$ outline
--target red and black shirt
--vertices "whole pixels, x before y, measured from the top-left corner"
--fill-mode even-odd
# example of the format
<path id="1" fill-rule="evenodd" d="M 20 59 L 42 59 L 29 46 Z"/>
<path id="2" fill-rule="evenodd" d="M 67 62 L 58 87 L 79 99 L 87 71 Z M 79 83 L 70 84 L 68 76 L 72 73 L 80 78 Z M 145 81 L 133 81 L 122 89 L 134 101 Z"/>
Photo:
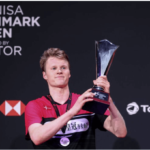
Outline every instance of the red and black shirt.
<path id="1" fill-rule="evenodd" d="M 106 111 L 105 115 L 100 115 L 84 110 L 81 109 L 77 115 L 76 115 L 68 121 L 66 126 L 65 126 L 61 129 L 49 140 L 39 145 L 34 145 L 34 142 L 33 144 L 34 148 L 41 149 L 41 148 L 62 149 L 94 149 L 95 147 L 95 129 L 98 128 L 101 130 L 106 131 L 103 126 L 105 120 L 109 114 L 109 111 Z M 59 115 L 63 115 L 66 111 L 68 108 L 72 108 L 72 107 L 80 95 L 73 93 L 72 93 L 69 98 L 64 104 L 60 104 L 55 102 L 53 103 L 50 96 L 43 96 L 40 98 L 31 101 L 27 104 L 25 112 L 25 121 L 26 135 L 26 139 L 30 139 L 29 133 L 28 132 L 28 128 L 31 124 L 35 123 L 39 123 L 44 124 L 53 120 L 57 118 L 59 112 Z"/>

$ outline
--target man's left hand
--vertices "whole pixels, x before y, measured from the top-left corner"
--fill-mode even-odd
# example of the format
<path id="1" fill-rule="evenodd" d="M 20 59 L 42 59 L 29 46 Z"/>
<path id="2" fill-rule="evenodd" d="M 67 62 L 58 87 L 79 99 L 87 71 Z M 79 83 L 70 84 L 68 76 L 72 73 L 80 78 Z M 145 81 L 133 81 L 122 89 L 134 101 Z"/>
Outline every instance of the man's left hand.
<path id="1" fill-rule="evenodd" d="M 101 76 L 99 77 L 95 80 L 93 80 L 94 85 L 96 85 L 102 87 L 104 90 L 104 92 L 109 93 L 110 93 L 110 83 L 108 81 L 107 76 Z"/>

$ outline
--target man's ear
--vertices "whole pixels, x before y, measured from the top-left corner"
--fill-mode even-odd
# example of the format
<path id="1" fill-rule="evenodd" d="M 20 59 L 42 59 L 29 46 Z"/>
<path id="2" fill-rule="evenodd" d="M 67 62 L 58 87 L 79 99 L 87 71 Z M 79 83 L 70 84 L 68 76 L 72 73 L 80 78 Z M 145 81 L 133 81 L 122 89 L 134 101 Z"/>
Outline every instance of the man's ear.
<path id="1" fill-rule="evenodd" d="M 47 76 L 45 71 L 41 72 L 43 73 L 43 77 L 46 81 L 47 80 Z"/>

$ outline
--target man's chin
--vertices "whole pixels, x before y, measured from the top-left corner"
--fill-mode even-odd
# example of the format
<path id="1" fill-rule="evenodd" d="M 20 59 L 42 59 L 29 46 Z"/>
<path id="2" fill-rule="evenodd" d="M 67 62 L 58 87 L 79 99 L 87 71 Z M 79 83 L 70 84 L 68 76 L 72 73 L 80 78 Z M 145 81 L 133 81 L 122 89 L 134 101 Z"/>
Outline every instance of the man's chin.
<path id="1" fill-rule="evenodd" d="M 60 84 L 56 85 L 56 87 L 60 88 L 64 88 L 69 84 Z"/>

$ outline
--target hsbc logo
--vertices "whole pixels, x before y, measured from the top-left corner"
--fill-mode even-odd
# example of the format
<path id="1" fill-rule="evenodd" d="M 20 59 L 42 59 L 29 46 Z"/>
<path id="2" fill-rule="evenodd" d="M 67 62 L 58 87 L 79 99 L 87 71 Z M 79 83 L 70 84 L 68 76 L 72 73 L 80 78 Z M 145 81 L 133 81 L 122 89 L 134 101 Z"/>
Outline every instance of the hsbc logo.
<path id="1" fill-rule="evenodd" d="M 127 105 L 126 110 L 129 115 L 133 115 L 138 113 L 141 108 L 142 112 L 147 113 L 147 112 L 150 113 L 150 106 L 148 105 L 139 105 L 135 102 L 131 102 L 133 103 L 130 103 Z"/>
<path id="2" fill-rule="evenodd" d="M 7 100 L 3 102 L 0 106 L 0 111 L 6 116 L 20 116 L 24 113 L 25 109 L 25 104 L 19 100 Z"/>

